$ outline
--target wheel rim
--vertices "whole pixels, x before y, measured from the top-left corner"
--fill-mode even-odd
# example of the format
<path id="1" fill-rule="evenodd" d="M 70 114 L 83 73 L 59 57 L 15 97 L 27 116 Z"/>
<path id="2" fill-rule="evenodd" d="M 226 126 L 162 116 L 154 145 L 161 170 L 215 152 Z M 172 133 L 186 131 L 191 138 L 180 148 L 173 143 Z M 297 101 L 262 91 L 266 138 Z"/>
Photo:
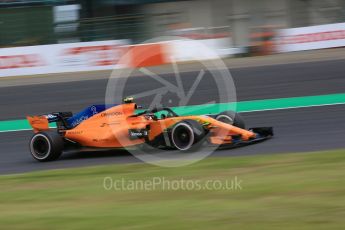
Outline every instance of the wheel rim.
<path id="1" fill-rule="evenodd" d="M 193 145 L 194 139 L 194 135 L 193 131 L 190 126 L 184 123 L 182 123 L 175 126 L 172 131 L 172 141 L 175 147 L 180 150 L 187 150 Z"/>
<path id="2" fill-rule="evenodd" d="M 51 149 L 51 145 L 49 139 L 45 136 L 41 134 L 38 134 L 32 138 L 30 145 L 30 149 L 33 156 L 38 159 L 45 159 L 49 154 Z"/>
<path id="3" fill-rule="evenodd" d="M 228 124 L 232 124 L 231 125 L 235 122 L 234 121 L 230 116 L 224 115 L 220 115 L 215 119 L 217 120 L 224 123 Z"/>

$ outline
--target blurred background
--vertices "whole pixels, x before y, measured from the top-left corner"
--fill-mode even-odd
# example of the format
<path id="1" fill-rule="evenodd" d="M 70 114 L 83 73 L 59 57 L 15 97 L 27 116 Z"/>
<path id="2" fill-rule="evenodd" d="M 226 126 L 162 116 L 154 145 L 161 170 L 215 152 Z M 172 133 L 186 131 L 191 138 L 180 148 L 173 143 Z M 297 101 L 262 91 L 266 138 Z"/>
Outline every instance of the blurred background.
<path id="1" fill-rule="evenodd" d="M 272 52 L 271 42 L 275 35 L 276 31 L 280 29 L 338 23 L 345 21 L 345 1 L 341 0 L 210 0 L 173 1 L 165 0 L 31 0 L 0 0 L 0 47 L 8 47 L 77 42 L 129 39 L 132 44 L 140 43 L 150 38 L 165 35 L 176 35 L 196 39 L 204 39 L 225 37 L 229 46 L 239 48 L 237 52 L 242 53 L 263 54 Z"/>

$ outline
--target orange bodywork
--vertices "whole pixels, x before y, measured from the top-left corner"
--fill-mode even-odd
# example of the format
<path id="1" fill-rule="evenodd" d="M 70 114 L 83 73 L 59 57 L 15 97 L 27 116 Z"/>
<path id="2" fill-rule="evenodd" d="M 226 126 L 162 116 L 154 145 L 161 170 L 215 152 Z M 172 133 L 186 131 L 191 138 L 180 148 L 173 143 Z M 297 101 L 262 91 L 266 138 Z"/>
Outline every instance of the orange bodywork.
<path id="1" fill-rule="evenodd" d="M 195 120 L 204 126 L 210 132 L 209 139 L 210 143 L 215 144 L 230 144 L 232 141 L 232 136 L 240 136 L 242 140 L 247 140 L 255 138 L 256 134 L 250 131 L 233 126 L 219 121 L 209 116 L 187 116 L 169 117 L 162 119 L 151 119 L 143 115 L 135 116 L 136 103 L 129 103 L 112 107 L 100 113 L 94 115 L 81 123 L 74 128 L 62 131 L 65 138 L 71 141 L 76 142 L 83 146 L 89 147 L 110 148 L 117 148 L 135 146 L 153 140 L 175 124 L 180 121 L 188 119 Z M 35 132 L 49 129 L 47 119 L 43 116 L 33 116 L 28 119 Z M 129 134 L 129 130 L 141 130 L 145 129 L 149 130 L 146 138 L 131 138 Z"/>

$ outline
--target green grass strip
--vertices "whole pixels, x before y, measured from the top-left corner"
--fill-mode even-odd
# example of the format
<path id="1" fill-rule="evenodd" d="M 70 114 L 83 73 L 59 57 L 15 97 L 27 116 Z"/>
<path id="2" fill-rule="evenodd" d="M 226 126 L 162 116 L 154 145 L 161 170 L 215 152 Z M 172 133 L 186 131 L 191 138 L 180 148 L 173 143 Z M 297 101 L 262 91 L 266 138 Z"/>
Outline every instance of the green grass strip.
<path id="1" fill-rule="evenodd" d="M 201 230 L 216 229 L 226 230 L 231 229 L 251 230 L 255 229 L 276 230 L 306 229 L 310 230 L 343 229 L 345 225 L 345 150 L 312 153 L 262 155 L 239 157 L 212 157 L 188 166 L 173 168 L 165 168 L 144 164 L 133 164 L 100 166 L 83 168 L 46 171 L 16 175 L 0 176 L 0 217 L 1 229 L 33 229 L 37 230 L 56 229 L 166 229 L 197 229 Z M 208 189 L 198 189 L 196 184 L 205 185 L 209 181 L 218 181 Z M 235 185 L 231 188 L 231 183 L 236 177 L 242 188 Z M 110 178 L 105 186 L 110 190 L 104 188 L 104 178 Z M 153 187 L 150 183 L 161 180 Z M 138 186 L 130 186 L 135 180 Z M 142 187 L 143 182 L 148 185 Z M 184 187 L 181 181 L 185 181 Z"/>

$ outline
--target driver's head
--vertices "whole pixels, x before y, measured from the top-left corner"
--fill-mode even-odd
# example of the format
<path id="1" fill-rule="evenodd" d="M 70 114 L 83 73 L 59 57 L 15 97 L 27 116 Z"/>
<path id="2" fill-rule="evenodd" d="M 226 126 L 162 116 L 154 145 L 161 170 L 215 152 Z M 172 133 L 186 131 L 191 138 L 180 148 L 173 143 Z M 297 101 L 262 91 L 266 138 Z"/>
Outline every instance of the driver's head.
<path id="1" fill-rule="evenodd" d="M 161 119 L 165 119 L 166 117 L 166 115 L 165 114 L 161 114 Z"/>

